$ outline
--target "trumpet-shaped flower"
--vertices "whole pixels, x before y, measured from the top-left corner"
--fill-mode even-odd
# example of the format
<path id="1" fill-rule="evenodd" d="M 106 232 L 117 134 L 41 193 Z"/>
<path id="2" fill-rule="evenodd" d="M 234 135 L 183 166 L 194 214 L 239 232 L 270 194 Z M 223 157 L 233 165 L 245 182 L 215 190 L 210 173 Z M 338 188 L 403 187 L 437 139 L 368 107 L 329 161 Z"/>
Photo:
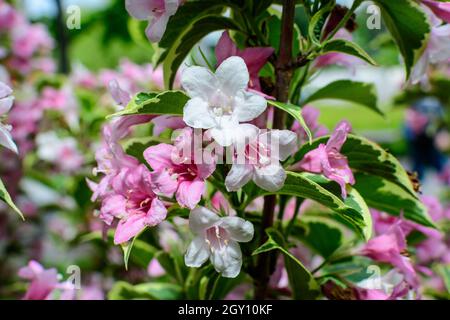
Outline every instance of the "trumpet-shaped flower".
<path id="1" fill-rule="evenodd" d="M 185 104 L 183 118 L 186 124 L 194 128 L 208 129 L 213 139 L 222 146 L 228 146 L 248 136 L 256 136 L 257 132 L 254 126 L 240 123 L 250 121 L 256 118 L 266 109 L 267 103 L 263 97 L 246 91 L 249 81 L 249 73 L 243 58 L 234 56 L 225 60 L 217 69 L 215 73 L 203 67 L 195 66 L 187 68 L 182 75 L 182 85 L 187 92 L 191 99 Z"/>
<path id="2" fill-rule="evenodd" d="M 294 153 L 297 148 L 297 135 L 293 132 L 289 130 L 271 130 L 259 134 L 255 139 L 245 146 L 243 151 L 237 149 L 237 156 L 232 167 L 225 180 L 225 184 L 228 191 L 236 191 L 252 180 L 262 189 L 272 192 L 279 190 L 284 184 L 286 177 L 285 169 L 280 165 L 280 161 L 284 161 L 289 156 Z M 243 157 L 238 156 L 243 153 Z"/>
<path id="3" fill-rule="evenodd" d="M 421 0 L 423 4 L 427 6 L 437 17 L 443 20 L 448 23 L 450 23 L 450 3 L 446 3 L 438 1 L 432 0 Z"/>
<path id="4" fill-rule="evenodd" d="M 242 264 L 242 253 L 238 242 L 248 242 L 253 239 L 254 229 L 253 224 L 238 217 L 219 217 L 215 212 L 203 207 L 198 207 L 190 212 L 189 225 L 191 230 L 196 236 L 189 246 L 185 255 L 185 262 L 188 267 L 200 267 L 209 258 L 214 267 L 223 277 L 234 278 L 239 275 Z"/>
<path id="5" fill-rule="evenodd" d="M 194 209 L 200 200 L 205 190 L 206 185 L 205 181 L 212 173 L 215 169 L 215 165 L 199 164 L 195 164 L 191 153 L 179 157 L 181 151 L 186 149 L 185 144 L 190 152 L 193 144 L 192 129 L 187 127 L 175 141 L 175 146 L 163 143 L 147 148 L 144 152 L 144 157 L 153 169 L 152 178 L 155 190 L 168 194 L 176 192 L 176 198 L 178 203 L 183 207 Z"/>
<path id="6" fill-rule="evenodd" d="M 101 214 L 104 219 L 109 218 L 110 223 L 115 218 L 119 219 L 114 238 L 115 244 L 123 243 L 138 235 L 146 226 L 155 226 L 165 219 L 167 212 L 166 207 L 153 191 L 151 180 L 151 175 L 147 168 L 143 165 L 139 165 L 134 168 L 126 168 L 120 171 L 116 179 L 113 180 L 112 187 L 113 190 L 103 199 L 101 210 Z"/>
<path id="7" fill-rule="evenodd" d="M 148 20 L 149 24 L 146 30 L 146 34 L 149 40 L 153 42 L 157 42 L 160 41 L 164 33 L 170 17 L 175 14 L 178 8 L 184 0 L 126 0 L 125 5 L 126 9 L 130 15 L 139 20 Z"/>
<path id="8" fill-rule="evenodd" d="M 345 121 L 341 121 L 338 125 L 326 144 L 320 144 L 319 147 L 307 153 L 299 164 L 295 165 L 295 168 L 314 173 L 324 174 L 327 178 L 336 182 L 341 186 L 342 195 L 345 199 L 347 195 L 346 188 L 346 184 L 354 184 L 355 182 L 353 174 L 349 167 L 347 158 L 339 152 L 340 151 L 347 138 L 347 134 L 351 131 L 351 125 Z"/>
<path id="9" fill-rule="evenodd" d="M 14 97 L 12 95 L 12 89 L 4 83 L 0 81 L 0 117 L 6 115 L 10 110 L 12 106 L 14 101 Z M 0 123 L 0 145 L 1 145 L 17 153 L 18 153 L 17 147 L 13 140 L 10 132 L 11 130 L 11 126 Z M 1 117 L 0 120 L 1 122 Z"/>

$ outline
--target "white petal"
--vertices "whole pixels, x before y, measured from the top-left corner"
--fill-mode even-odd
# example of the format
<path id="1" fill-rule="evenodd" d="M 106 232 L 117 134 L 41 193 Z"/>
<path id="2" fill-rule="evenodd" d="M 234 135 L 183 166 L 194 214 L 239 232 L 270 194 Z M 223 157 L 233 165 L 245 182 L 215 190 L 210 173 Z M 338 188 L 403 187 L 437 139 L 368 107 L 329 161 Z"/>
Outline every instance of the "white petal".
<path id="1" fill-rule="evenodd" d="M 243 219 L 239 217 L 225 217 L 221 219 L 220 226 L 224 228 L 230 235 L 231 239 L 240 242 L 248 242 L 253 239 L 254 233 L 254 228 L 252 223 Z"/>
<path id="2" fill-rule="evenodd" d="M 18 150 L 16 145 L 14 142 L 8 129 L 0 123 L 0 144 L 16 153 L 18 153 Z"/>
<path id="3" fill-rule="evenodd" d="M 254 125 L 250 124 L 241 124 L 234 130 L 235 134 L 235 137 L 233 143 L 243 145 L 241 144 L 246 145 L 250 143 L 252 141 L 257 138 L 259 132 L 259 128 Z"/>
<path id="4" fill-rule="evenodd" d="M 254 180 L 255 184 L 261 188 L 270 192 L 274 192 L 277 191 L 283 187 L 286 177 L 286 173 L 283 167 L 278 163 L 273 163 L 261 168 L 255 168 Z"/>
<path id="5" fill-rule="evenodd" d="M 187 249 L 185 256 L 185 264 L 189 267 L 199 267 L 208 259 L 210 255 L 210 251 L 204 237 L 200 236 L 194 238 Z"/>
<path id="6" fill-rule="evenodd" d="M 243 59 L 237 56 L 233 56 L 226 59 L 217 69 L 215 74 L 220 86 L 221 91 L 227 95 L 231 97 L 235 96 L 238 92 L 246 89 L 248 85 L 249 79 L 249 73 L 246 65 Z"/>
<path id="7" fill-rule="evenodd" d="M 181 81 L 182 86 L 186 91 L 191 98 L 199 97 L 208 102 L 210 96 L 217 91 L 218 87 L 216 77 L 211 71 L 206 68 L 197 66 L 192 66 L 184 70 L 182 74 Z"/>
<path id="8" fill-rule="evenodd" d="M 196 97 L 188 101 L 184 107 L 183 114 L 183 121 L 189 126 L 195 128 L 199 128 L 208 129 L 216 126 L 217 124 L 209 109 L 208 105 L 206 101 L 200 98 Z"/>
<path id="9" fill-rule="evenodd" d="M 175 14 L 178 8 L 179 4 L 179 0 L 165 0 L 165 8 L 166 14 L 168 14 L 170 16 Z"/>
<path id="10" fill-rule="evenodd" d="M 225 185 L 228 191 L 236 191 L 245 185 L 252 179 L 253 175 L 253 166 L 246 164 L 233 164 L 231 169 L 228 174 L 225 180 Z"/>
<path id="11" fill-rule="evenodd" d="M 14 97 L 12 96 L 7 96 L 9 97 L 1 98 L 0 101 L 0 116 L 5 114 L 8 113 L 12 106 L 14 101 Z"/>
<path id="12" fill-rule="evenodd" d="M 216 271 L 220 273 L 223 277 L 230 278 L 234 278 L 238 276 L 240 272 L 242 264 L 242 255 L 241 250 L 237 242 L 233 241 L 229 241 L 228 245 L 221 250 L 216 250 L 211 254 L 210 259 Z"/>
<path id="13" fill-rule="evenodd" d="M 220 145 L 226 147 L 232 145 L 238 135 L 239 135 L 238 130 L 239 124 L 233 117 L 229 116 L 216 117 L 217 121 L 217 125 L 211 129 L 209 133 L 216 142 Z"/>
<path id="14" fill-rule="evenodd" d="M 282 161 L 286 160 L 289 156 L 296 152 L 297 148 L 297 134 L 289 130 L 270 130 L 265 133 L 266 137 L 265 138 L 262 134 L 261 139 L 265 141 L 270 144 L 271 156 Z"/>
<path id="15" fill-rule="evenodd" d="M 250 121 L 256 118 L 260 115 L 266 110 L 267 104 L 266 99 L 259 95 L 245 91 L 241 91 L 243 92 L 238 93 L 235 99 L 235 107 L 233 111 L 233 115 L 241 122 L 245 122 Z"/>
<path id="16" fill-rule="evenodd" d="M 4 98 L 12 94 L 13 90 L 7 85 L 1 81 L 0 82 L 0 98 Z"/>
<path id="17" fill-rule="evenodd" d="M 210 210 L 204 207 L 197 207 L 191 211 L 189 218 L 189 225 L 191 230 L 194 234 L 203 235 L 204 231 L 212 226 L 220 220 L 220 218 L 217 214 Z"/>

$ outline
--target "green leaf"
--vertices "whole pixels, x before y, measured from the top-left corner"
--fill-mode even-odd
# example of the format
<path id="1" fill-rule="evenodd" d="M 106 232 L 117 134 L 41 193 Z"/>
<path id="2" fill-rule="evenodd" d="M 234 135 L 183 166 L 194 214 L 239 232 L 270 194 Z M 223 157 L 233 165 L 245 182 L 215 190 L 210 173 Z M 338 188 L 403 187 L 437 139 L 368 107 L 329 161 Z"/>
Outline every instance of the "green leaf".
<path id="1" fill-rule="evenodd" d="M 450 294 L 450 265 L 438 265 L 437 268 L 438 273 L 442 278 L 448 293 Z"/>
<path id="2" fill-rule="evenodd" d="M 21 220 L 25 220 L 24 216 L 20 209 L 15 205 L 11 197 L 1 179 L 0 180 L 0 200 L 4 201 L 7 205 L 8 205 L 23 219 Z"/>
<path id="3" fill-rule="evenodd" d="M 354 186 L 360 193 L 367 203 L 371 207 L 390 214 L 397 216 L 404 213 L 404 217 L 427 227 L 436 227 L 428 215 L 427 210 L 420 200 L 413 196 L 398 185 L 381 177 L 361 173 L 355 173 L 356 184 Z"/>
<path id="4" fill-rule="evenodd" d="M 320 89 L 308 97 L 304 102 L 305 105 L 313 101 L 327 99 L 342 100 L 356 103 L 367 107 L 379 114 L 384 115 L 377 105 L 377 93 L 374 85 L 369 83 L 357 82 L 349 80 L 339 80 L 334 82 L 333 82 Z"/>
<path id="5" fill-rule="evenodd" d="M 146 268 L 152 259 L 155 255 L 157 250 L 153 247 L 144 241 L 137 239 L 140 236 L 138 235 L 133 238 L 133 239 L 126 243 L 121 245 L 124 255 L 124 262 L 126 270 L 128 270 L 128 263 L 130 258 L 137 264 L 142 268 Z"/>
<path id="6" fill-rule="evenodd" d="M 292 116 L 295 120 L 297 120 L 302 127 L 305 131 L 309 139 L 310 143 L 312 142 L 312 134 L 305 121 L 302 115 L 300 107 L 289 103 L 283 103 L 276 101 L 268 100 L 268 103 L 286 112 Z"/>
<path id="7" fill-rule="evenodd" d="M 398 160 L 391 154 L 375 143 L 365 138 L 350 134 L 347 138 L 340 152 L 348 158 L 349 165 L 353 170 L 373 175 L 382 177 L 396 184 L 417 199 L 417 195 L 406 171 Z M 321 144 L 328 142 L 329 136 L 325 136 L 317 139 L 310 145 L 305 144 L 294 156 L 294 161 L 297 162 L 301 160 L 307 152 L 316 148 Z"/>
<path id="8" fill-rule="evenodd" d="M 274 229 L 268 229 L 266 232 L 268 236 L 268 241 L 252 253 L 255 255 L 274 250 L 279 250 L 284 255 L 284 259 L 287 272 L 288 273 L 289 283 L 292 290 L 293 298 L 297 300 L 308 300 L 317 299 L 320 295 L 320 288 L 313 276 L 305 266 L 294 256 L 286 249 L 285 250 L 286 245 L 282 236 L 279 232 Z"/>
<path id="9" fill-rule="evenodd" d="M 127 140 L 124 144 L 124 149 L 127 154 L 132 156 L 136 158 L 142 163 L 146 163 L 146 161 L 143 156 L 143 152 L 149 147 L 163 142 L 158 139 L 152 136 L 150 137 L 146 137 L 132 138 Z"/>
<path id="10" fill-rule="evenodd" d="M 155 282 L 133 285 L 123 281 L 117 281 L 114 285 L 108 294 L 108 300 L 122 300 L 139 299 L 162 300 L 174 300 L 182 298 L 182 288 L 176 284 L 168 283 Z"/>
<path id="11" fill-rule="evenodd" d="M 313 200 L 336 212 L 338 216 L 347 222 L 366 240 L 370 238 L 371 234 L 372 224 L 370 214 L 366 204 L 357 191 L 350 187 L 347 188 L 348 197 L 345 200 L 341 199 L 341 191 L 337 183 L 328 180 L 322 176 L 310 174 L 305 172 L 301 173 L 288 172 L 286 180 L 283 188 L 274 193 L 294 196 Z M 249 202 L 259 196 L 273 194 L 269 192 L 258 188 L 252 188 L 252 192 L 249 196 Z M 250 188 L 245 191 L 249 192 Z"/>
<path id="12" fill-rule="evenodd" d="M 338 223 L 322 216 L 312 216 L 304 215 L 297 224 L 305 230 L 299 234 L 294 232 L 292 235 L 298 238 L 325 259 L 331 256 L 343 243 L 343 236 L 345 229 Z"/>
<path id="13" fill-rule="evenodd" d="M 337 40 L 332 40 L 324 44 L 322 49 L 322 53 L 325 54 L 332 52 L 338 52 L 348 54 L 359 58 L 373 65 L 377 65 L 376 61 L 374 61 L 372 57 L 359 46 L 356 43 L 342 39 L 335 39 Z"/>
<path id="14" fill-rule="evenodd" d="M 164 75 L 164 81 L 166 88 L 171 88 L 179 67 L 183 62 L 193 47 L 205 36 L 214 31 L 223 30 L 239 30 L 238 26 L 234 21 L 229 18 L 217 15 L 206 15 L 208 16 L 203 16 L 194 21 L 181 32 L 168 51 L 160 58 L 164 61 L 163 65 Z"/>
<path id="15" fill-rule="evenodd" d="M 409 0 L 373 0 L 374 3 L 380 7 L 383 20 L 393 37 L 403 57 L 408 79 L 412 68 L 420 57 L 427 42 L 431 27 L 430 27 L 426 13 L 420 7 L 415 1 Z"/>
<path id="16" fill-rule="evenodd" d="M 167 91 L 160 93 L 138 93 L 128 104 L 124 109 L 106 118 L 109 118 L 117 116 L 136 115 L 183 115 L 183 109 L 189 98 L 184 92 L 178 91 Z"/>
<path id="17" fill-rule="evenodd" d="M 175 14 L 176 15 L 171 16 L 167 25 L 166 30 L 162 38 L 158 44 L 159 47 L 164 48 L 169 48 L 176 40 L 181 33 L 188 28 L 191 23 L 195 20 L 202 16 L 210 14 L 218 14 L 224 9 L 225 3 L 218 1 L 205 0 L 207 1 L 200 0 L 202 1 L 185 2 L 182 6 L 180 6 Z"/>

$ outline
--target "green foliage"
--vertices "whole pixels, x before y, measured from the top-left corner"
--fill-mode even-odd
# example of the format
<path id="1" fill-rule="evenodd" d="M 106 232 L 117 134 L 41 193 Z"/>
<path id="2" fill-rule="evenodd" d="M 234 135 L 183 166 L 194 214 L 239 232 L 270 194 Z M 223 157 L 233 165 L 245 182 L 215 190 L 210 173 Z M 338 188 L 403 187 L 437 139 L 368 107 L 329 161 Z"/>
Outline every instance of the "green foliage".
<path id="1" fill-rule="evenodd" d="M 387 27 L 394 39 L 403 57 L 407 74 L 408 78 L 412 68 L 421 55 L 427 40 L 430 29 L 427 16 L 424 11 L 420 9 L 419 5 L 414 0 L 374 0 L 374 3 L 380 7 L 383 19 Z"/>
<path id="2" fill-rule="evenodd" d="M 128 104 L 124 109 L 108 117 L 131 115 L 146 115 L 183 115 L 183 109 L 189 98 L 184 92 L 178 91 L 167 91 L 160 93 L 138 93 Z"/>
<path id="3" fill-rule="evenodd" d="M 268 241 L 252 253 L 255 255 L 274 250 L 279 250 L 283 255 L 286 268 L 288 275 L 290 286 L 292 290 L 293 298 L 297 300 L 308 300 L 317 299 L 320 295 L 320 288 L 313 276 L 299 260 L 287 250 L 287 246 L 281 234 L 274 229 L 268 229 L 266 232 L 268 236 Z"/>
<path id="4" fill-rule="evenodd" d="M 278 108 L 286 112 L 299 122 L 299 123 L 305 131 L 308 137 L 310 142 L 312 142 L 312 134 L 305 121 L 302 115 L 300 107 L 289 103 L 283 103 L 276 101 L 268 100 L 268 104 L 269 104 Z"/>
<path id="5" fill-rule="evenodd" d="M 182 288 L 176 284 L 168 283 L 156 282 L 144 283 L 136 285 L 133 285 L 123 281 L 117 281 L 114 285 L 108 294 L 108 300 L 139 300 L 143 299 L 150 300 L 174 300 L 182 298 Z"/>
<path id="6" fill-rule="evenodd" d="M 25 219 L 22 212 L 21 211 L 14 203 L 11 197 L 1 179 L 0 180 L 0 199 L 13 209 L 24 221 Z"/>
<path id="7" fill-rule="evenodd" d="M 352 55 L 361 59 L 373 65 L 377 65 L 376 61 L 366 52 L 359 46 L 355 43 L 342 39 L 336 39 L 325 43 L 322 48 L 322 53 L 324 54 L 332 52 L 338 52 L 347 54 Z"/>
<path id="8" fill-rule="evenodd" d="M 303 104 L 307 104 L 313 101 L 328 99 L 340 100 L 352 102 L 365 106 L 382 115 L 382 111 L 377 107 L 377 96 L 375 86 L 372 84 L 352 81 L 350 80 L 338 80 L 327 85 L 306 98 Z"/>

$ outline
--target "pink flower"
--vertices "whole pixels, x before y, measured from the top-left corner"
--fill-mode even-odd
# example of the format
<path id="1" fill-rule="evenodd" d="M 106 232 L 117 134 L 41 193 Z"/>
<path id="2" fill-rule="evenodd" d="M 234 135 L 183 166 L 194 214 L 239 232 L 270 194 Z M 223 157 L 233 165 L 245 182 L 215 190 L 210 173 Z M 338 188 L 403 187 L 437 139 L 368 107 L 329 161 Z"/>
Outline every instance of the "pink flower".
<path id="1" fill-rule="evenodd" d="M 314 173 L 322 174 L 329 179 L 335 181 L 341 186 L 342 195 L 345 199 L 347 195 L 346 188 L 346 184 L 354 184 L 355 182 L 353 174 L 348 164 L 348 161 L 346 157 L 340 153 L 340 151 L 347 138 L 347 134 L 351 131 L 351 125 L 346 121 L 341 121 L 338 125 L 326 144 L 320 144 L 319 147 L 307 153 L 301 161 L 301 162 L 294 166 L 301 170 Z"/>
<path id="2" fill-rule="evenodd" d="M 153 125 L 154 123 L 153 133 L 155 136 L 159 136 L 165 129 L 174 129 L 172 130 L 180 129 L 184 128 L 186 125 L 182 118 L 177 116 L 167 115 L 160 115 L 162 116 L 155 117 L 152 121 Z"/>
<path id="3" fill-rule="evenodd" d="M 53 47 L 53 41 L 44 25 L 40 24 L 26 24 L 26 23 L 14 29 L 12 40 L 12 50 L 15 55 L 21 58 L 29 59 L 36 53 L 39 51 L 50 51 Z"/>
<path id="4" fill-rule="evenodd" d="M 176 198 L 178 203 L 183 207 L 187 207 L 193 209 L 199 202 L 205 190 L 205 181 L 212 173 L 215 169 L 215 164 L 195 164 L 193 154 L 193 130 L 190 128 L 185 128 L 182 133 L 176 140 L 174 146 L 167 144 L 161 144 L 150 147 L 144 151 L 144 157 L 154 171 L 152 175 L 154 185 L 157 190 L 162 193 L 168 194 L 176 192 Z M 188 153 L 183 153 L 188 149 Z"/>
<path id="5" fill-rule="evenodd" d="M 126 0 L 125 3 L 126 9 L 130 15 L 139 20 L 148 20 L 149 24 L 146 30 L 146 35 L 151 42 L 156 42 L 160 41 L 164 33 L 170 17 L 175 14 L 178 8 L 184 0 Z"/>
<path id="6" fill-rule="evenodd" d="M 166 273 L 165 270 L 160 264 L 156 258 L 153 258 L 150 262 L 147 269 L 147 272 L 150 277 L 159 277 L 165 274 Z"/>
<path id="7" fill-rule="evenodd" d="M 18 16 L 16 11 L 12 6 L 7 3 L 0 1 L 0 31 L 3 30 L 9 30 L 13 28 L 13 27 L 17 21 Z"/>
<path id="8" fill-rule="evenodd" d="M 44 269 L 43 266 L 36 261 L 32 260 L 28 264 L 27 266 L 20 269 L 18 273 L 20 277 L 32 281 L 23 299 L 26 300 L 46 300 L 53 291 L 53 290 L 57 288 L 59 283 L 58 278 L 58 274 L 56 269 Z"/>
<path id="9" fill-rule="evenodd" d="M 391 226 L 391 227 L 387 232 L 369 240 L 365 245 L 361 251 L 361 254 L 377 261 L 390 264 L 398 269 L 404 275 L 405 279 L 412 287 L 416 288 L 418 285 L 418 280 L 417 275 L 409 258 L 403 255 L 406 251 L 407 247 L 406 243 L 405 234 L 400 226 L 401 222 L 400 222 Z"/>
<path id="10" fill-rule="evenodd" d="M 421 0 L 423 4 L 427 6 L 430 10 L 431 9 L 436 16 L 441 19 L 448 23 L 450 23 L 450 3 L 446 2 L 446 3 L 438 1 L 430 0 Z"/>
<path id="11" fill-rule="evenodd" d="M 124 243 L 139 234 L 145 227 L 157 225 L 165 219 L 167 212 L 166 207 L 153 191 L 151 175 L 145 165 L 139 165 L 133 168 L 125 168 L 120 171 L 116 178 L 112 182 L 112 190 L 105 197 L 102 202 L 100 213 L 106 223 L 112 222 L 113 218 L 119 219 L 114 238 L 114 244 Z"/>
<path id="12" fill-rule="evenodd" d="M 247 66 L 250 76 L 249 89 L 252 89 L 258 92 L 262 92 L 259 77 L 259 72 L 267 62 L 269 58 L 273 53 L 275 49 L 268 47 L 259 47 L 247 48 L 241 51 L 234 43 L 226 30 L 220 38 L 215 50 L 218 65 L 220 65 L 223 61 L 232 56 L 238 56 L 242 58 Z"/>

